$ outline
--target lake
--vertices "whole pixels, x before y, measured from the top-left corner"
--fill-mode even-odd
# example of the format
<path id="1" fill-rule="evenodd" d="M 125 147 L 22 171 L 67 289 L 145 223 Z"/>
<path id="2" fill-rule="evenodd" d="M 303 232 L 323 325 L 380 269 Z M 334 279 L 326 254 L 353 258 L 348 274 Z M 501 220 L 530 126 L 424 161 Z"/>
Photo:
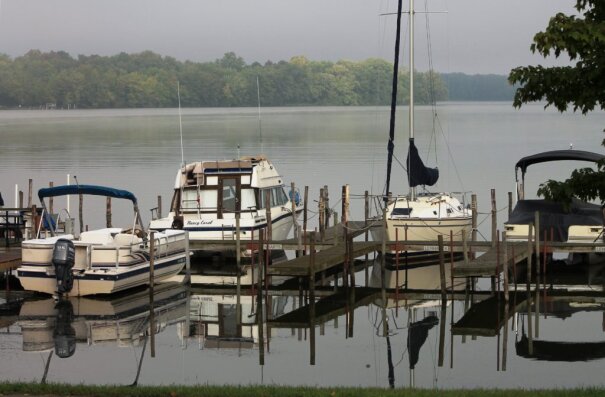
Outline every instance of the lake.
<path id="1" fill-rule="evenodd" d="M 569 298 L 545 294 L 529 310 L 540 311 L 537 321 L 521 300 L 514 315 L 496 328 L 486 319 L 472 334 L 451 325 L 460 322 L 469 306 L 494 304 L 484 290 L 473 297 L 474 305 L 462 298 L 443 306 L 440 301 L 407 300 L 387 303 L 388 339 L 383 333 L 382 301 L 373 295 L 345 316 L 346 299 L 332 303 L 334 311 L 315 327 L 315 365 L 311 365 L 311 328 L 263 327 L 265 340 L 259 343 L 256 297 L 242 296 L 242 323 L 235 321 L 235 298 L 230 293 L 168 285 L 156 292 L 158 332 L 155 336 L 155 358 L 150 357 L 151 341 L 142 335 L 148 326 L 146 290 L 103 300 L 79 300 L 68 307 L 55 307 L 53 300 L 37 299 L 0 311 L 0 380 L 82 383 L 131 384 L 138 375 L 138 384 L 260 384 L 425 387 L 564 387 L 602 385 L 602 356 L 598 354 L 605 339 L 605 309 L 602 297 L 589 291 L 603 285 L 602 268 L 580 268 L 569 283 L 587 290 Z M 131 110 L 0 111 L 0 190 L 7 206 L 14 206 L 15 185 L 27 195 L 28 178 L 34 179 L 34 193 L 52 181 L 57 185 L 76 175 L 80 184 L 101 184 L 129 190 L 138 196 L 145 223 L 161 194 L 166 212 L 181 154 L 178 109 L 137 109 Z M 384 187 L 389 112 L 387 108 L 263 108 L 259 119 L 258 109 L 184 109 L 182 116 L 184 161 L 214 160 L 263 153 L 273 161 L 287 185 L 309 186 L 310 198 L 317 198 L 320 187 L 329 186 L 332 206 L 340 213 L 340 186 L 349 184 L 352 192 L 351 219 L 363 219 L 363 192 L 379 195 Z M 516 110 L 508 103 L 440 103 L 434 128 L 431 107 L 417 107 L 416 143 L 427 164 L 440 166 L 441 180 L 433 190 L 471 192 L 478 194 L 480 233 L 489 238 L 490 189 L 496 189 L 500 225 L 505 219 L 507 192 L 515 190 L 514 163 L 523 156 L 549 150 L 573 148 L 601 152 L 605 113 L 561 114 L 537 104 Z M 547 178 L 565 178 L 578 164 L 570 162 L 559 165 L 534 165 L 528 171 L 526 192 L 531 193 Z M 104 202 L 86 199 L 84 222 L 94 228 L 105 224 Z M 266 301 L 274 318 L 300 306 L 298 293 Z M 399 111 L 396 158 L 404 164 L 407 150 L 407 111 L 403 107 Z M 74 355 L 62 359 L 52 353 L 57 344 L 72 337 L 72 329 L 77 341 Z M 392 192 L 407 192 L 404 170 L 395 163 Z M 129 206 L 114 204 L 114 219 L 130 219 Z M 526 351 L 529 322 L 533 325 L 534 338 L 531 355 Z M 426 273 L 417 278 L 434 283 L 436 277 Z M 564 355 L 570 351 L 591 351 L 592 355 Z M 420 346 L 417 363 L 413 357 L 411 346 Z M 55 208 L 67 208 L 67 203 L 55 200 Z M 353 336 L 345 331 L 353 318 Z M 546 283 L 567 285 L 564 279 Z M 264 354 L 264 365 L 259 365 L 261 350 Z M 363 285 L 363 271 L 356 278 Z M 480 290 L 490 283 L 479 282 Z"/>

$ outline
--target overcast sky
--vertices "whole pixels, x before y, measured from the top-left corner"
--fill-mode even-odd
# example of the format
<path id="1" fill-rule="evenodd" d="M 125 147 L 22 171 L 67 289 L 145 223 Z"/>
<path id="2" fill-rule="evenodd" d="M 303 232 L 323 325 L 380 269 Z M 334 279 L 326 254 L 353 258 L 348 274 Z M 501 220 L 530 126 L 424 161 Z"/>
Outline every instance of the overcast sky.
<path id="1" fill-rule="evenodd" d="M 121 52 L 131 53 L 149 50 L 181 60 L 212 61 L 231 51 L 244 58 L 247 63 L 286 60 L 301 54 L 312 60 L 360 60 L 375 56 L 392 61 L 395 16 L 379 16 L 396 10 L 396 0 L 0 0 L 0 52 L 14 57 L 22 55 L 31 49 L 65 51 L 73 55 L 86 54 L 112 55 Z M 557 12 L 574 13 L 574 0 L 429 0 L 429 18 L 434 70 L 442 72 L 488 73 L 506 74 L 515 66 L 540 63 L 552 64 L 529 52 L 532 36 L 547 25 L 549 18 Z M 416 48 L 417 70 L 427 70 L 426 21 L 423 13 L 416 18 Z M 425 0 L 416 0 L 416 11 L 425 10 Z M 404 0 L 405 10 L 409 0 Z"/>

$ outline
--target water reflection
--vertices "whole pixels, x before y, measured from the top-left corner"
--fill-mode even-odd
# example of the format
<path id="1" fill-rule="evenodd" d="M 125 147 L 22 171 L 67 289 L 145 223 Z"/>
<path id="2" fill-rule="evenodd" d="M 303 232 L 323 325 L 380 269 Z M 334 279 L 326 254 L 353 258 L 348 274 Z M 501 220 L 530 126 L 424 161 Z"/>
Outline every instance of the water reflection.
<path id="1" fill-rule="evenodd" d="M 577 370 L 569 367 L 556 368 L 548 366 L 548 361 L 589 363 L 605 357 L 604 319 L 605 301 L 602 292 L 577 274 L 556 276 L 557 284 L 545 284 L 546 277 L 531 278 L 530 289 L 525 282 L 512 287 L 507 305 L 502 292 L 475 290 L 476 285 L 463 279 L 448 283 L 445 297 L 439 292 L 439 267 L 408 269 L 407 275 L 390 270 L 385 273 L 385 291 L 374 286 L 375 277 L 370 277 L 369 287 L 347 288 L 334 284 L 315 287 L 315 298 L 296 282 L 260 291 L 251 286 L 243 287 L 239 298 L 232 286 L 183 285 L 169 284 L 155 286 L 151 312 L 149 289 L 108 299 L 76 298 L 58 302 L 51 299 L 27 299 L 16 308 L 13 303 L 0 305 L 0 318 L 14 333 L 0 333 L 0 352 L 11 354 L 7 347 L 12 335 L 19 335 L 21 353 L 42 352 L 44 361 L 37 380 L 79 382 L 58 369 L 71 360 L 77 368 L 97 359 L 104 365 L 121 362 L 117 350 L 136 347 L 136 359 L 131 362 L 132 371 L 121 383 L 167 384 L 200 382 L 237 384 L 266 383 L 325 385 L 339 384 L 390 387 L 418 387 L 505 386 L 522 373 L 537 374 L 524 380 L 523 386 L 547 386 L 537 375 L 544 371 L 556 374 Z M 103 383 L 117 383 L 106 372 L 108 368 L 100 368 L 94 380 Z M 161 369 L 181 365 L 182 376 Z M 587 374 L 600 372 L 599 366 L 581 367 Z M 153 361 L 148 358 L 153 346 L 161 352 Z M 581 273 L 594 275 L 596 270 L 578 269 Z M 15 380 L 20 377 L 3 375 L 2 379 Z M 25 359 L 16 353 L 14 363 Z M 6 361 L 0 368 L 11 369 Z"/>

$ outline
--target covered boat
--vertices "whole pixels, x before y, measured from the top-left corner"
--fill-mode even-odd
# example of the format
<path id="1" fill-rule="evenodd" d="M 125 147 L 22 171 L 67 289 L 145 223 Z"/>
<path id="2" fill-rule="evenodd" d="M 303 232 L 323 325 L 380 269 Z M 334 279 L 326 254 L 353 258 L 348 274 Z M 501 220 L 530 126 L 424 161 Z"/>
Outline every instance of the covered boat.
<path id="1" fill-rule="evenodd" d="M 508 241 L 527 241 L 529 224 L 533 224 L 535 219 L 535 213 L 539 212 L 540 234 L 541 239 L 545 230 L 550 241 L 552 232 L 552 240 L 560 242 L 594 242 L 603 237 L 603 221 L 602 206 L 574 199 L 567 209 L 560 203 L 542 199 L 525 199 L 524 187 L 525 183 L 525 175 L 530 165 L 547 162 L 568 160 L 585 161 L 596 163 L 604 159 L 605 155 L 586 151 L 569 149 L 544 152 L 521 158 L 515 165 L 515 173 L 518 201 L 505 225 Z M 517 176 L 521 169 L 521 181 Z"/>

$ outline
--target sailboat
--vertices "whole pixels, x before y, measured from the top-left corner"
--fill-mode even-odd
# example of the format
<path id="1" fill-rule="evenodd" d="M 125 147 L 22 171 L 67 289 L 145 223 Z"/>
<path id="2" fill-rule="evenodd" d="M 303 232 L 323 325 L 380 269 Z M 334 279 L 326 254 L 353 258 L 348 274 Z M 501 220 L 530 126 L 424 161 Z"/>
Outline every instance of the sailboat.
<path id="1" fill-rule="evenodd" d="M 386 187 L 384 199 L 386 210 L 386 227 L 377 227 L 372 229 L 373 239 L 378 240 L 394 241 L 399 240 L 436 242 L 439 235 L 443 235 L 446 242 L 453 236 L 454 241 L 461 241 L 464 235 L 470 234 L 472 222 L 472 210 L 464 206 L 462 202 L 451 193 L 443 193 L 417 192 L 417 186 L 433 186 L 439 178 L 439 169 L 426 167 L 419 155 L 414 138 L 414 0 L 409 0 L 409 45 L 410 49 L 409 64 L 409 149 L 406 163 L 409 190 L 409 194 L 392 196 L 389 190 L 394 146 L 395 115 L 396 105 L 400 32 L 401 26 L 402 0 L 398 0 L 397 33 L 395 47 L 390 126 L 389 136 Z M 431 263 L 436 256 L 436 252 L 424 251 L 412 252 L 408 250 L 408 261 L 422 262 L 427 261 Z M 386 253 L 392 255 L 396 252 L 391 251 Z"/>

